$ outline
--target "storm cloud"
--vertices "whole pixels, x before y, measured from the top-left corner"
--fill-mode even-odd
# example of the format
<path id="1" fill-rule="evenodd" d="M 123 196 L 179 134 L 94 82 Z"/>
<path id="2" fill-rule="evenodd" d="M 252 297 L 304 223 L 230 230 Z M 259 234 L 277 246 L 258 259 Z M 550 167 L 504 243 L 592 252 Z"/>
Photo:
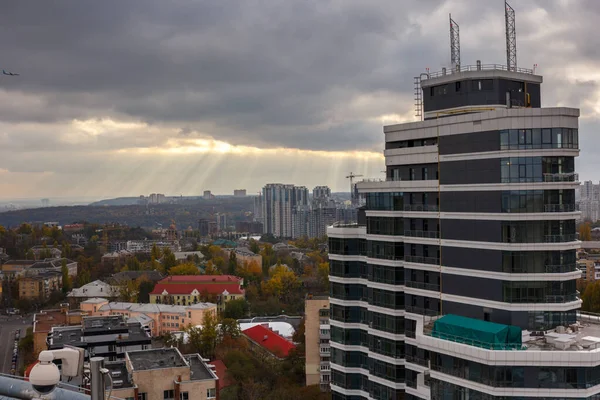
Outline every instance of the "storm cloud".
<path id="1" fill-rule="evenodd" d="M 414 121 L 413 77 L 428 68 L 436 70 L 449 64 L 448 12 L 461 26 L 462 63 L 505 63 L 503 2 L 499 1 L 374 0 L 277 1 L 255 0 L 191 1 L 109 0 L 44 2 L 21 0 L 4 3 L 0 17 L 0 68 L 22 74 L 18 77 L 0 76 L 0 197 L 79 195 L 102 196 L 136 195 L 151 192 L 195 194 L 206 188 L 222 194 L 244 186 L 252 193 L 271 180 L 312 186 L 325 183 L 335 190 L 347 190 L 345 176 L 350 170 L 377 178 L 383 168 L 383 124 Z M 598 129 L 600 37 L 594 33 L 600 12 L 600 3 L 593 1 L 511 1 L 517 12 L 518 65 L 530 68 L 535 64 L 544 77 L 543 106 L 561 105 L 582 108 L 580 170 L 584 179 L 596 179 L 598 141 L 594 132 Z"/>

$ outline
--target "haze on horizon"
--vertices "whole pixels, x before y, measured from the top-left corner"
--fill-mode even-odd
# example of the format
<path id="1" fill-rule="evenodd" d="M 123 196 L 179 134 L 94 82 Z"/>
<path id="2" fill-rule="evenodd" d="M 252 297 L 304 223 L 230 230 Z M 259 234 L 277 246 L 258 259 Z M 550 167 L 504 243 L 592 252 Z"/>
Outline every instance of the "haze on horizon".
<path id="1" fill-rule="evenodd" d="M 465 0 L 437 1 L 346 0 L 287 2 L 227 0 L 222 2 L 137 0 L 69 1 L 42 2 L 22 0 L 5 4 L 0 15 L 1 69 L 21 73 L 20 77 L 0 77 L 0 198 L 76 197 L 105 198 L 153 193 L 197 195 L 206 189 L 224 195 L 242 187 L 252 194 L 271 181 L 308 186 L 329 185 L 333 191 L 349 191 L 346 176 L 350 171 L 370 177 L 384 177 L 382 125 L 414 121 L 413 78 L 428 67 L 433 71 L 449 64 L 448 12 L 460 24 L 462 64 L 505 63 L 503 1 Z M 530 68 L 536 62 L 543 77 L 543 106 L 581 107 L 580 146 L 582 150 L 577 167 L 582 180 L 600 178 L 594 171 L 600 168 L 598 129 L 600 108 L 598 58 L 600 37 L 592 34 L 600 17 L 600 2 L 589 0 L 574 2 L 559 0 L 510 1 L 517 14 L 518 66 Z"/>

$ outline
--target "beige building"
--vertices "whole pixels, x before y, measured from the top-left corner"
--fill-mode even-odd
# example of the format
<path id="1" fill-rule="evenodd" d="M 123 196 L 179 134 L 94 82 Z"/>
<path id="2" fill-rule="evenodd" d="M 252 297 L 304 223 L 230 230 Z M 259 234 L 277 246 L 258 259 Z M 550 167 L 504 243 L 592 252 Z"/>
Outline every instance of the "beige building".
<path id="1" fill-rule="evenodd" d="M 183 356 L 177 348 L 164 348 L 127 352 L 124 363 L 111 363 L 106 366 L 110 371 L 113 382 L 113 389 L 112 396 L 124 399 L 155 400 L 175 399 L 180 400 L 210 400 L 218 398 L 218 377 L 206 362 L 197 354 Z"/>
<path id="2" fill-rule="evenodd" d="M 222 250 L 229 259 L 231 251 L 235 252 L 238 265 L 242 266 L 245 262 L 250 263 L 254 262 L 258 264 L 256 265 L 262 266 L 262 256 L 253 252 L 248 248 L 244 247 L 239 247 L 234 249 L 226 248 Z"/>
<path id="3" fill-rule="evenodd" d="M 306 355 L 305 359 L 306 381 L 306 385 L 315 385 L 319 384 L 323 391 L 329 390 L 329 383 L 331 378 L 330 361 L 330 347 L 329 343 L 330 335 L 329 315 L 330 311 L 329 306 L 329 298 L 326 296 L 313 296 L 309 295 L 305 301 L 305 333 Z"/>
<path id="4" fill-rule="evenodd" d="M 50 271 L 31 276 L 22 276 L 18 279 L 19 293 L 19 299 L 25 299 L 33 301 L 44 301 L 49 298 L 49 297 L 52 292 L 61 290 L 62 286 L 62 273 L 54 271 Z"/>
<path id="5" fill-rule="evenodd" d="M 69 310 L 69 303 L 60 304 L 60 309 L 43 310 L 35 314 L 34 313 L 33 324 L 34 355 L 36 360 L 40 351 L 47 350 L 47 337 L 53 327 L 81 325 L 83 315 L 86 315 L 80 310 Z"/>
<path id="6" fill-rule="evenodd" d="M 217 309 L 217 305 L 213 303 L 199 303 L 186 306 L 163 304 L 146 304 L 119 302 L 112 302 L 103 298 L 94 298 L 80 303 L 81 310 L 92 316 L 123 315 L 129 318 L 136 318 L 141 321 L 144 325 L 149 327 L 153 337 L 159 336 L 165 333 L 181 331 L 186 327 L 190 325 L 194 326 L 202 324 L 205 313 L 213 313 L 216 317 Z"/>

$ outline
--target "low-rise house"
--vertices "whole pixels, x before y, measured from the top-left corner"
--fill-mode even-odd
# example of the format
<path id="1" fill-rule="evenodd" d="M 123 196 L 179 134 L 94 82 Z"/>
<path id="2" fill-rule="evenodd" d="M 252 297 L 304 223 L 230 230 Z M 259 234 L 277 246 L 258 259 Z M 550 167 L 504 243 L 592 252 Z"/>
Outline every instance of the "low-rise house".
<path id="1" fill-rule="evenodd" d="M 253 252 L 249 248 L 243 247 L 237 247 L 235 248 L 227 248 L 223 249 L 224 254 L 225 252 L 226 257 L 230 257 L 231 252 L 234 252 L 236 256 L 237 264 L 241 266 L 245 263 L 251 263 L 253 262 L 260 266 L 262 265 L 262 256 Z"/>
<path id="2" fill-rule="evenodd" d="M 208 301 L 216 303 L 219 311 L 222 311 L 226 302 L 234 299 L 245 298 L 245 290 L 242 288 L 243 282 L 242 278 L 230 275 L 182 275 L 180 276 L 170 276 L 158 282 L 150 294 L 150 303 L 158 304 L 189 305 Z"/>
<path id="3" fill-rule="evenodd" d="M 112 251 L 114 252 L 105 253 L 101 258 L 101 262 L 103 266 L 112 266 L 114 267 L 122 265 L 126 263 L 128 259 L 133 258 L 135 254 L 127 250 Z"/>
<path id="4" fill-rule="evenodd" d="M 67 297 L 71 306 L 78 306 L 80 303 L 89 299 L 101 297 L 109 299 L 116 299 L 119 295 L 119 288 L 111 285 L 100 280 L 97 280 L 84 285 L 79 288 L 72 289 L 72 291 L 68 293 Z"/>
<path id="5" fill-rule="evenodd" d="M 211 313 L 216 316 L 217 306 L 213 303 L 199 303 L 186 306 L 162 304 L 145 304 L 122 302 L 111 302 L 103 298 L 95 298 L 82 302 L 80 306 L 82 310 L 94 316 L 122 315 L 128 318 L 135 318 L 148 327 L 153 337 L 159 336 L 165 333 L 180 331 L 189 325 L 195 326 L 201 325 L 206 313 Z"/>
<path id="6" fill-rule="evenodd" d="M 121 284 L 128 281 L 138 279 L 142 277 L 152 282 L 157 282 L 163 279 L 164 277 L 159 271 L 153 270 L 144 270 L 140 271 L 124 271 L 114 274 L 110 279 L 110 281 L 117 285 Z"/>
<path id="7" fill-rule="evenodd" d="M 69 276 L 74 279 L 77 275 L 77 270 L 78 266 L 77 262 L 66 258 L 52 258 L 54 259 L 34 260 L 10 260 L 3 264 L 2 265 L 2 273 L 10 279 L 13 279 L 18 276 L 29 275 L 36 275 L 42 273 L 54 271 L 61 272 L 63 263 L 65 263 L 69 272 Z"/>
<path id="8" fill-rule="evenodd" d="M 251 351 L 261 354 L 274 357 L 280 359 L 282 359 L 288 356 L 291 350 L 295 348 L 295 345 L 267 327 L 261 324 L 244 330 L 241 332 L 248 342 Z"/>

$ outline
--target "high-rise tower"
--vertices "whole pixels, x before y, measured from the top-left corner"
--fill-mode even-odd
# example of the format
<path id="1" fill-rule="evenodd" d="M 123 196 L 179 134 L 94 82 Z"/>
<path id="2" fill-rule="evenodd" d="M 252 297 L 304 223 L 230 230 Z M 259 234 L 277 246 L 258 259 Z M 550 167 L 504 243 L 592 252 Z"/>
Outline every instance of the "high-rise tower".
<path id="1" fill-rule="evenodd" d="M 575 264 L 577 250 L 575 192 L 578 182 L 573 160 L 579 154 L 578 129 L 578 108 L 541 108 L 540 86 L 543 78 L 524 68 L 478 64 L 446 72 L 427 74 L 421 79 L 424 121 L 384 127 L 387 180 L 358 182 L 358 191 L 366 196 L 366 226 L 335 226 L 328 230 L 330 254 L 331 387 L 334 400 L 381 399 L 463 399 L 478 400 L 600 398 L 600 325 L 576 322 L 580 303 L 575 280 L 581 276 Z"/>

